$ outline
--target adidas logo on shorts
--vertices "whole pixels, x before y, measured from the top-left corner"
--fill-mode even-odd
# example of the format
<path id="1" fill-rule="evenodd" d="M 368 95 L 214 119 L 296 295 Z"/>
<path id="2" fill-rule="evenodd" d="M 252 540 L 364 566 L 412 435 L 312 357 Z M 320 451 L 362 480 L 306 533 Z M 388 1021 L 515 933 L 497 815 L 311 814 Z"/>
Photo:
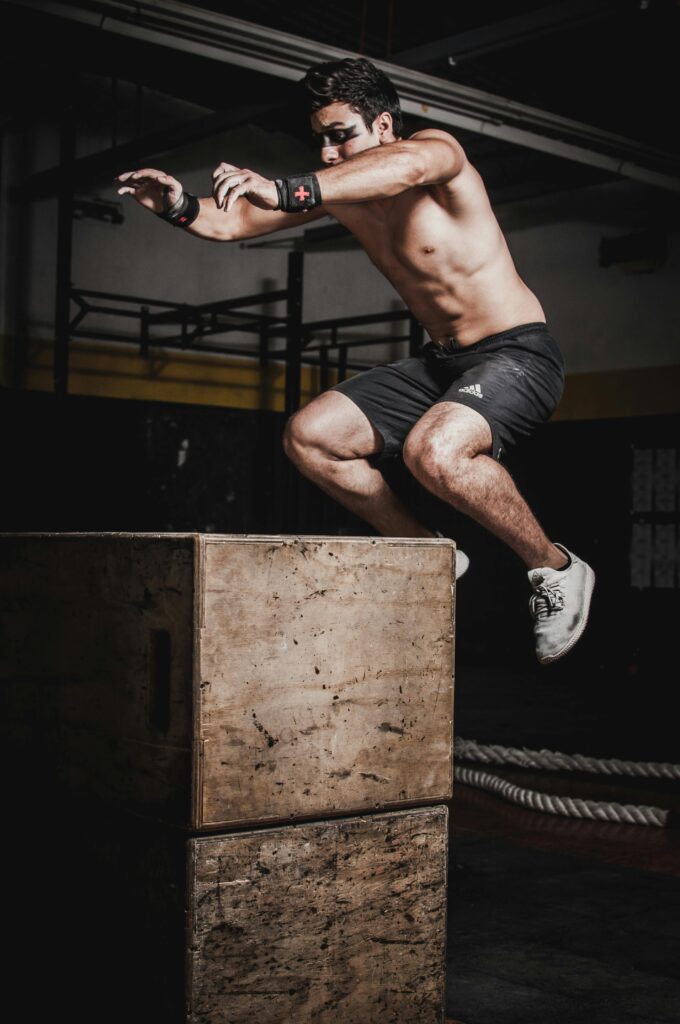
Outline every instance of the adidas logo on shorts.
<path id="1" fill-rule="evenodd" d="M 472 394 L 479 398 L 483 398 L 483 394 L 479 385 L 478 384 L 474 384 L 458 389 L 459 392 Z"/>

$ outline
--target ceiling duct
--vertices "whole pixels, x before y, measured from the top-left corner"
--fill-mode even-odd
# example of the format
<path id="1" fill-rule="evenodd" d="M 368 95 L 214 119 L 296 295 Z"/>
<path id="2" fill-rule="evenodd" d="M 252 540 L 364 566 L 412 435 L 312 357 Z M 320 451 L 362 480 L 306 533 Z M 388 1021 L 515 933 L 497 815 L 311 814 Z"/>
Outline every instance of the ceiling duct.
<path id="1" fill-rule="evenodd" d="M 385 61 L 372 61 L 391 78 L 399 93 L 403 111 L 448 127 L 460 128 L 611 172 L 616 175 L 680 192 L 680 170 L 677 159 L 662 150 L 574 120 Z M 109 32 L 249 69 L 276 78 L 298 81 L 309 66 L 318 62 L 360 55 L 174 0 L 86 0 L 65 3 L 46 0 L 21 0 L 20 5 L 86 24 L 101 32 Z"/>

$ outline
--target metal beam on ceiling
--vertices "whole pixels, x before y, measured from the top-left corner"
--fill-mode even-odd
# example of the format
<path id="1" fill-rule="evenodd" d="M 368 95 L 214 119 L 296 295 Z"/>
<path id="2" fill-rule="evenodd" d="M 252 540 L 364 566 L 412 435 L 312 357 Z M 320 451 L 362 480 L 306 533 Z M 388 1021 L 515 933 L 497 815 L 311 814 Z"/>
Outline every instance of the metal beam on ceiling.
<path id="1" fill-rule="evenodd" d="M 398 91 L 403 111 L 442 125 L 464 129 L 608 171 L 617 175 L 675 191 L 680 191 L 680 173 L 677 157 L 656 148 L 585 124 L 479 90 L 376 59 L 372 62 L 389 76 Z M 81 0 L 75 4 L 44 0 L 21 0 L 21 5 L 90 25 L 97 30 L 139 39 L 261 72 L 269 77 L 298 81 L 309 67 L 321 61 L 356 57 L 360 55 L 173 0 Z"/>
<path id="2" fill-rule="evenodd" d="M 120 172 L 130 160 L 138 166 L 149 166 L 153 158 L 164 152 L 207 138 L 249 123 L 266 113 L 270 113 L 279 108 L 262 104 L 252 104 L 210 114 L 172 127 L 159 130 L 99 152 L 80 157 L 74 160 L 72 166 L 72 185 L 77 188 L 105 176 L 111 178 Z M 10 190 L 11 199 L 21 201 L 43 198 L 58 193 L 63 175 L 60 165 L 33 174 L 28 180 Z"/>
<path id="3" fill-rule="evenodd" d="M 391 61 L 408 67 L 417 68 L 437 60 L 448 59 L 450 64 L 455 64 L 551 34 L 580 27 L 613 13 L 624 13 L 619 2 L 612 0 L 567 0 L 563 2 L 518 15 L 462 32 L 404 51 L 392 54 Z"/>

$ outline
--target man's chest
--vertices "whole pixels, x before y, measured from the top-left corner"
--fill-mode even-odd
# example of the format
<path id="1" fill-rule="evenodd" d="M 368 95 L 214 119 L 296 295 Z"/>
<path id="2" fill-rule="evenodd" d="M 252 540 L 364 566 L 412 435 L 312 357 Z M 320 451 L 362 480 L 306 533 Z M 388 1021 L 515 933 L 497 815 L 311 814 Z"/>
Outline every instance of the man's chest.
<path id="1" fill-rule="evenodd" d="M 459 248 L 464 253 L 465 245 L 460 226 L 454 217 L 437 202 L 427 189 L 414 189 L 389 199 L 352 204 L 337 204 L 331 208 L 332 215 L 355 236 L 373 263 L 391 280 L 396 281 L 405 273 L 428 277 L 450 263 Z"/>

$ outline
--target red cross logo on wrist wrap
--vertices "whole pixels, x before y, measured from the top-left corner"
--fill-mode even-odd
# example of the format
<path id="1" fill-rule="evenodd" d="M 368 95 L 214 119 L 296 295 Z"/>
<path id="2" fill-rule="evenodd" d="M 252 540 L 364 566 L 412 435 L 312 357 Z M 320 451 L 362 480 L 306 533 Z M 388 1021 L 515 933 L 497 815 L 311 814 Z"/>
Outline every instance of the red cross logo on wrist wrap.
<path id="1" fill-rule="evenodd" d="M 300 202 L 302 202 L 312 194 L 306 191 L 301 184 L 298 189 L 294 194 L 295 198 L 299 199 Z"/>

